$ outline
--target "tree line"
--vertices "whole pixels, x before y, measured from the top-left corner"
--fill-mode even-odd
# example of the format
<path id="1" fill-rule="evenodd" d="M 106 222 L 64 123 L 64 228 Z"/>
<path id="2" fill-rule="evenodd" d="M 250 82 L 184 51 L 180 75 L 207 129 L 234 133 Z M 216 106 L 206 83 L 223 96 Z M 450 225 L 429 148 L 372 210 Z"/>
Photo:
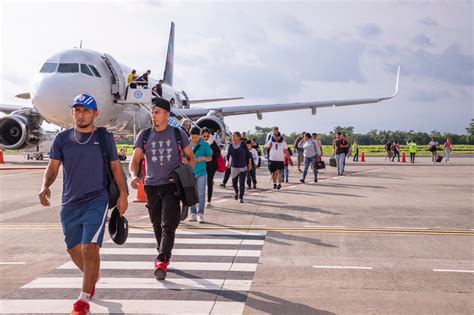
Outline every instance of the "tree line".
<path id="1" fill-rule="evenodd" d="M 364 134 L 360 133 L 355 133 L 355 128 L 351 126 L 347 127 L 336 126 L 332 131 L 327 134 L 318 134 L 318 137 L 323 145 L 331 145 L 337 131 L 343 133 L 349 138 L 351 143 L 355 140 L 362 145 L 383 145 L 390 141 L 397 141 L 404 144 L 413 140 L 418 144 L 428 144 L 433 136 L 438 142 L 443 143 L 449 136 L 454 144 L 474 144 L 474 119 L 472 119 L 469 125 L 466 129 L 466 134 L 443 133 L 435 130 L 429 133 L 425 132 L 415 132 L 414 130 L 406 131 L 398 130 L 394 131 L 388 130 L 380 130 L 374 129 Z M 264 144 L 267 134 L 272 131 L 273 127 L 264 127 L 256 126 L 254 131 L 247 133 L 247 138 L 256 138 L 259 144 Z M 285 133 L 281 130 L 287 143 L 292 144 L 302 132 Z M 307 132 L 313 133 L 308 130 Z"/>

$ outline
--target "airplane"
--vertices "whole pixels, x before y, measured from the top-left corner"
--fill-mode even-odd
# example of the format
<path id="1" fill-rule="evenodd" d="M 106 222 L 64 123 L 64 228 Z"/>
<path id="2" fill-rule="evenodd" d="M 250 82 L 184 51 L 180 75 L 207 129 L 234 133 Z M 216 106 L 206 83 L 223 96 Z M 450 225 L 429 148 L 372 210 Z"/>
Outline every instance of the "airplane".
<path id="1" fill-rule="evenodd" d="M 36 146 L 45 139 L 47 134 L 41 126 L 44 121 L 54 124 L 62 128 L 67 128 L 73 125 L 73 119 L 68 105 L 78 94 L 85 93 L 93 96 L 98 103 L 100 114 L 95 121 L 96 125 L 105 127 L 117 135 L 136 135 L 138 131 L 151 126 L 150 111 L 153 96 L 152 87 L 159 81 L 149 78 L 148 88 L 139 84 L 133 88 L 127 84 L 127 76 L 132 68 L 119 63 L 111 55 L 79 47 L 60 51 L 47 58 L 35 78 L 29 93 L 20 93 L 17 97 L 31 100 L 33 107 L 24 107 L 13 105 L 0 105 L 0 111 L 8 114 L 0 118 L 0 146 L 6 149 L 23 149 Z M 311 109 L 311 114 L 315 115 L 318 108 L 375 103 L 394 98 L 398 93 L 400 66 L 397 72 L 395 91 L 393 95 L 387 97 L 345 100 L 316 101 L 292 103 L 262 104 L 204 108 L 191 107 L 192 104 L 216 102 L 243 98 L 239 97 L 195 100 L 190 100 L 185 91 L 176 89 L 173 85 L 175 23 L 171 22 L 162 89 L 162 97 L 168 100 L 174 98 L 176 102 L 172 109 L 175 124 L 179 123 L 177 119 L 189 118 L 200 128 L 207 127 L 221 134 L 223 143 L 229 130 L 224 121 L 224 117 L 233 115 L 256 114 L 258 119 L 262 119 L 263 113 L 307 109 Z"/>

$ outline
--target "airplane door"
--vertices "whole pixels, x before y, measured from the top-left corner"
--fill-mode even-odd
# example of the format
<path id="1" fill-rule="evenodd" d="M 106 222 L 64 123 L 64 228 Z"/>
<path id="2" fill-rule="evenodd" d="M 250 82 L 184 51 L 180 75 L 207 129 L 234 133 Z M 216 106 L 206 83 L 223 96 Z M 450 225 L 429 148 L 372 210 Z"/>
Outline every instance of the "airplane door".
<path id="1" fill-rule="evenodd" d="M 125 78 L 125 74 L 123 73 L 122 69 L 118 63 L 112 56 L 108 54 L 104 54 L 104 59 L 107 65 L 111 71 L 113 75 L 114 79 L 114 81 L 112 85 L 112 91 L 111 89 L 112 94 L 117 96 L 118 98 L 123 100 L 125 96 L 126 86 Z"/>

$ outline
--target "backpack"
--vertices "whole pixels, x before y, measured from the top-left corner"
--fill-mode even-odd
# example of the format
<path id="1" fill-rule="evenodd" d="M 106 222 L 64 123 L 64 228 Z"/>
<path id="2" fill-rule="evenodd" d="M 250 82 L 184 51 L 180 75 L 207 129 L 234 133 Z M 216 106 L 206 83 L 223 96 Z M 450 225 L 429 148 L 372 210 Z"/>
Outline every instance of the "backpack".
<path id="1" fill-rule="evenodd" d="M 103 186 L 107 189 L 108 195 L 108 210 L 116 207 L 119 195 L 119 189 L 114 177 L 110 168 L 110 158 L 108 154 L 107 145 L 107 140 L 106 138 L 107 132 L 106 128 L 102 127 L 98 127 L 97 129 L 99 144 L 103 161 Z M 122 174 L 126 183 L 127 180 L 126 177 L 122 170 Z M 126 184 L 127 190 L 128 195 L 128 185 Z"/>

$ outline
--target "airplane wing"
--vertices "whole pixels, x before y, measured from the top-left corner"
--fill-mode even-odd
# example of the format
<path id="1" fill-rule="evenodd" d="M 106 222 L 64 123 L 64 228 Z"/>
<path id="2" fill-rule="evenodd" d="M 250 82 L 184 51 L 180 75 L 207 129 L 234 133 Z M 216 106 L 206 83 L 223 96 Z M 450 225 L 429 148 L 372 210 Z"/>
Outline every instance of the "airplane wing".
<path id="1" fill-rule="evenodd" d="M 29 106 L 16 105 L 2 104 L 0 104 L 0 112 L 7 114 L 10 114 L 11 112 L 25 108 L 33 108 Z"/>
<path id="2" fill-rule="evenodd" d="M 348 106 L 353 105 L 376 103 L 393 98 L 398 94 L 399 82 L 400 67 L 398 67 L 395 91 L 393 95 L 386 97 L 361 99 L 345 100 L 315 101 L 309 102 L 286 103 L 251 105 L 245 105 L 224 107 L 204 108 L 197 108 L 181 109 L 174 113 L 178 116 L 186 116 L 192 119 L 194 119 L 205 116 L 209 113 L 214 113 L 220 116 L 227 116 L 249 114 L 257 114 L 258 119 L 262 119 L 262 113 L 307 109 L 311 109 L 312 115 L 316 114 L 316 108 Z"/>

